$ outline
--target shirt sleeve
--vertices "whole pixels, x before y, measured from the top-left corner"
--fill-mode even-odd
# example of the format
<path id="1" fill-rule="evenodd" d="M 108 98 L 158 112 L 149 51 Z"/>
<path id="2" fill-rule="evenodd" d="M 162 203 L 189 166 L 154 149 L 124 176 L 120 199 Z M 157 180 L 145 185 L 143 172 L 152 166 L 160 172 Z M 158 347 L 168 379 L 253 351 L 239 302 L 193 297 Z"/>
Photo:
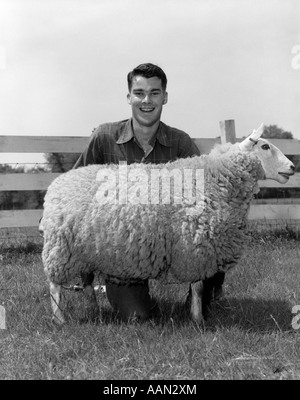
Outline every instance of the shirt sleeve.
<path id="1" fill-rule="evenodd" d="M 195 143 L 188 134 L 185 133 L 180 140 L 179 144 L 178 153 L 178 157 L 183 158 L 190 157 L 195 155 L 199 156 L 200 154 L 200 152 L 196 144 Z"/>
<path id="2" fill-rule="evenodd" d="M 102 147 L 100 142 L 99 133 L 100 133 L 99 128 L 91 134 L 91 137 L 89 143 L 87 147 L 80 156 L 76 162 L 73 167 L 73 169 L 75 169 L 79 167 L 86 166 L 92 164 L 103 164 Z"/>

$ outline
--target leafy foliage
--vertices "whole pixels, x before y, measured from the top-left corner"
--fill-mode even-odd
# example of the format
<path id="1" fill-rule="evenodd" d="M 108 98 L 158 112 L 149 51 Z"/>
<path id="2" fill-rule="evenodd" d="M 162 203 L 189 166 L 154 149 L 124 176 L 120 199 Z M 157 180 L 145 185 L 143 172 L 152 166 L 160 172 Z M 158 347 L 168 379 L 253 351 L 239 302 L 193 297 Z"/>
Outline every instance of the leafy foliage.
<path id="1" fill-rule="evenodd" d="M 79 153 L 46 153 L 44 155 L 49 166 L 49 169 L 53 172 L 66 172 L 72 168 L 79 157 Z"/>
<path id="2" fill-rule="evenodd" d="M 0 191 L 0 210 L 30 209 L 37 209 L 42 208 L 45 191 Z M 14 167 L 8 164 L 0 164 L 0 173 L 6 173 L 4 174 L 15 173 L 25 173 L 25 167 L 21 165 Z M 43 168 L 39 166 L 30 172 L 32 173 L 44 172 Z"/>
<path id="3" fill-rule="evenodd" d="M 286 131 L 274 124 L 274 125 L 265 126 L 264 129 L 264 131 L 262 135 L 262 138 L 267 138 L 286 139 L 293 139 L 293 136 L 291 132 Z"/>

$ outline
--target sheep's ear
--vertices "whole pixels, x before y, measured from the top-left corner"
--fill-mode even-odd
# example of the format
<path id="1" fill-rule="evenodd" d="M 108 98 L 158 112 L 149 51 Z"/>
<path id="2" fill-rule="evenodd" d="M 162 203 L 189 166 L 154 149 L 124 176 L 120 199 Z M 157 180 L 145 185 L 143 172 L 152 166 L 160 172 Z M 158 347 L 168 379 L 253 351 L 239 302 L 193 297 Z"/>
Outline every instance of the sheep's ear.
<path id="1" fill-rule="evenodd" d="M 263 132 L 264 128 L 264 124 L 263 123 L 256 129 L 258 130 L 253 130 L 252 134 L 250 135 L 251 139 L 257 141 L 261 136 Z"/>
<path id="2" fill-rule="evenodd" d="M 264 124 L 262 124 L 257 128 L 259 129 L 253 130 L 253 131 L 249 136 L 240 143 L 240 147 L 242 151 L 248 151 L 252 149 L 254 144 L 256 144 L 257 141 L 261 136 L 263 132 L 264 128 Z"/>

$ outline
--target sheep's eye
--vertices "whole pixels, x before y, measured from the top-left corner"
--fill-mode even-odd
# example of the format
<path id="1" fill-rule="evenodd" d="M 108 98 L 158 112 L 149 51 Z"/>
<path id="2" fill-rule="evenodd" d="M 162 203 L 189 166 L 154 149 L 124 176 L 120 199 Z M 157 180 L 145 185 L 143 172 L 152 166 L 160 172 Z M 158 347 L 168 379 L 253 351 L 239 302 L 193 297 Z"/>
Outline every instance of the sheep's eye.
<path id="1" fill-rule="evenodd" d="M 271 147 L 267 144 L 264 144 L 260 147 L 264 150 L 269 150 L 270 148 Z"/>

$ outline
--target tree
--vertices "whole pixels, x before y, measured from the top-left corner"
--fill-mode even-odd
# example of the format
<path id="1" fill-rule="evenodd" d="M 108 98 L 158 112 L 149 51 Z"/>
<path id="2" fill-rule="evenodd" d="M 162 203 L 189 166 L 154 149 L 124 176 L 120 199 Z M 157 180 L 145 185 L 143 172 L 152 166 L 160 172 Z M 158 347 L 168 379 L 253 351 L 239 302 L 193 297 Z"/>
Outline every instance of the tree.
<path id="1" fill-rule="evenodd" d="M 49 169 L 53 172 L 66 172 L 71 169 L 79 157 L 80 154 L 76 153 L 46 153 L 44 155 L 49 165 Z"/>
<path id="2" fill-rule="evenodd" d="M 0 191 L 0 210 L 26 209 L 35 209 L 42 208 L 45 191 L 33 191 L 19 190 L 21 191 L 13 190 L 8 191 Z M 8 164 L 0 164 L 0 173 L 4 174 L 21 173 L 28 173 L 25 167 L 21 165 L 14 167 Z M 29 173 L 33 173 L 46 172 L 42 166 L 36 166 L 35 168 L 28 171 Z"/>
<path id="3" fill-rule="evenodd" d="M 48 169 L 52 172 L 66 172 L 73 168 L 74 165 L 78 159 L 80 155 L 80 153 L 44 153 L 44 157 L 46 158 L 48 165 Z M 91 133 L 95 133 L 93 132 L 98 128 L 93 128 Z"/>
<path id="4" fill-rule="evenodd" d="M 262 138 L 267 138 L 286 139 L 293 139 L 293 137 L 292 133 L 284 130 L 276 125 L 271 125 L 267 126 L 264 126 L 264 130 L 262 136 Z"/>
<path id="5" fill-rule="evenodd" d="M 16 167 L 12 167 L 11 165 L 7 164 L 0 164 L 0 173 L 24 173 L 25 171 L 25 170 L 23 166 L 19 165 Z"/>

